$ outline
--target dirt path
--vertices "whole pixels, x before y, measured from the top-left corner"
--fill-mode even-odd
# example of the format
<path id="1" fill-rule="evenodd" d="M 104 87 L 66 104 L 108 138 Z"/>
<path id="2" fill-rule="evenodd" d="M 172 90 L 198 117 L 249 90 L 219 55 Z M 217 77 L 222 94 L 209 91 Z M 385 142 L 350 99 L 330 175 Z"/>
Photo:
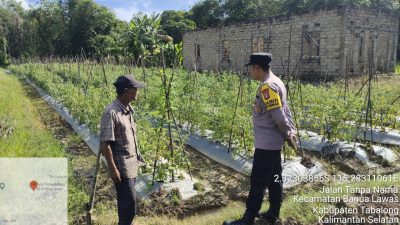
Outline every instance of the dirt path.
<path id="1" fill-rule="evenodd" d="M 86 144 L 83 141 L 73 130 L 41 97 L 30 85 L 23 83 L 23 87 L 26 92 L 27 96 L 34 104 L 40 113 L 39 116 L 42 122 L 45 126 L 62 145 L 69 159 L 69 163 L 72 170 L 73 176 L 76 181 L 85 191 L 87 195 L 86 200 L 89 195 L 89 191 L 93 176 L 96 161 L 96 157 Z M 116 195 L 112 183 L 109 178 L 104 166 L 100 170 L 98 184 L 98 189 L 96 195 L 96 204 L 116 205 L 114 200 Z M 81 202 L 80 206 L 73 212 L 69 212 L 71 220 L 70 219 L 69 224 L 85 224 L 86 210 L 86 206 L 87 202 Z"/>

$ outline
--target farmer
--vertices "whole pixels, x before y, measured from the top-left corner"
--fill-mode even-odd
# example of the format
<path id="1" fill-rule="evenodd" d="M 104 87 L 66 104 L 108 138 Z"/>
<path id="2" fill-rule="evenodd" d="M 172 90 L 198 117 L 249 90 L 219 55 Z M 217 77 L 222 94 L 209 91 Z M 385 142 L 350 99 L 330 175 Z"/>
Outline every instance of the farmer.
<path id="1" fill-rule="evenodd" d="M 234 221 L 225 221 L 223 225 L 250 225 L 254 224 L 255 217 L 260 215 L 261 219 L 273 224 L 278 220 L 283 196 L 282 170 L 281 155 L 282 148 L 286 140 L 291 148 L 296 149 L 297 138 L 290 111 L 287 102 L 287 92 L 283 82 L 277 76 L 272 73 L 270 66 L 273 56 L 269 53 L 255 53 L 250 55 L 250 62 L 245 65 L 251 67 L 251 75 L 253 79 L 260 81 L 260 85 L 255 98 L 253 110 L 254 139 L 255 149 L 253 164 L 250 180 L 250 190 L 246 204 L 246 211 L 241 219 Z M 263 213 L 259 214 L 266 188 L 268 188 L 270 205 L 268 211 Z"/>
<path id="2" fill-rule="evenodd" d="M 143 159 L 138 151 L 136 131 L 136 125 L 132 116 L 133 110 L 129 103 L 136 100 L 138 88 L 146 87 L 143 83 L 137 81 L 130 75 L 119 76 L 114 84 L 117 94 L 116 99 L 106 108 L 102 116 L 100 130 L 100 148 L 107 161 L 110 176 L 114 183 L 116 188 L 118 209 L 119 225 L 132 225 L 136 212 L 136 202 L 135 181 L 138 171 L 139 164 L 143 163 Z"/>

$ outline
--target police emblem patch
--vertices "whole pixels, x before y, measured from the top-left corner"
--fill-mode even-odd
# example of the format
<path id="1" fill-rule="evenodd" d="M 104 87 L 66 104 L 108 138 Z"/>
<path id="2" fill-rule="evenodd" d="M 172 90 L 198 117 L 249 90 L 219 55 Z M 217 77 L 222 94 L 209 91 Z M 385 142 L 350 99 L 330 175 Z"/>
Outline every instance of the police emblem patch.
<path id="1" fill-rule="evenodd" d="M 261 90 L 262 95 L 262 99 L 265 105 L 267 110 L 271 110 L 279 108 L 283 107 L 282 106 L 282 105 L 279 93 L 278 93 L 269 87 L 270 86 L 266 83 L 267 84 L 262 85 Z"/>
<path id="2" fill-rule="evenodd" d="M 264 97 L 264 99 L 268 100 L 270 98 L 269 89 L 268 87 L 266 90 L 265 88 L 262 92 L 262 93 Z"/>

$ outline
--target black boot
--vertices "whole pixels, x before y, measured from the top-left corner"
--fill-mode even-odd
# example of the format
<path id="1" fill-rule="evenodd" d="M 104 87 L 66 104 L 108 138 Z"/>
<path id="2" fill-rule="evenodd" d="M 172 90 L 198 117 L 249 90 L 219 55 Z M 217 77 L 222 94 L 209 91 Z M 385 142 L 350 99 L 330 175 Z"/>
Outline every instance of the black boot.
<path id="1" fill-rule="evenodd" d="M 269 223 L 270 224 L 275 224 L 277 222 L 278 218 L 278 217 L 273 214 L 270 210 L 266 211 L 268 212 L 260 213 L 260 217 L 262 221 L 263 220 Z"/>
<path id="2" fill-rule="evenodd" d="M 251 214 L 246 212 L 242 218 L 238 220 L 232 221 L 224 221 L 223 225 L 252 225 L 254 224 L 255 216 L 251 215 L 249 215 Z"/>

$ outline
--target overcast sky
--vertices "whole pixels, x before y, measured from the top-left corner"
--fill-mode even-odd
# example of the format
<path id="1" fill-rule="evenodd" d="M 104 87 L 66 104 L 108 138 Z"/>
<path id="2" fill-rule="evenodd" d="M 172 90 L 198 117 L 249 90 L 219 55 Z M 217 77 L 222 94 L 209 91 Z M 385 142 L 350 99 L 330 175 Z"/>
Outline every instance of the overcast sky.
<path id="1" fill-rule="evenodd" d="M 187 11 L 192 7 L 194 3 L 201 0 L 94 0 L 99 4 L 107 7 L 114 11 L 117 17 L 125 21 L 129 21 L 134 13 L 142 12 L 148 14 L 159 13 L 165 10 L 183 10 Z M 18 0 L 21 1 L 24 8 L 28 8 L 30 4 L 31 5 L 35 5 L 40 1 L 36 0 Z"/>

